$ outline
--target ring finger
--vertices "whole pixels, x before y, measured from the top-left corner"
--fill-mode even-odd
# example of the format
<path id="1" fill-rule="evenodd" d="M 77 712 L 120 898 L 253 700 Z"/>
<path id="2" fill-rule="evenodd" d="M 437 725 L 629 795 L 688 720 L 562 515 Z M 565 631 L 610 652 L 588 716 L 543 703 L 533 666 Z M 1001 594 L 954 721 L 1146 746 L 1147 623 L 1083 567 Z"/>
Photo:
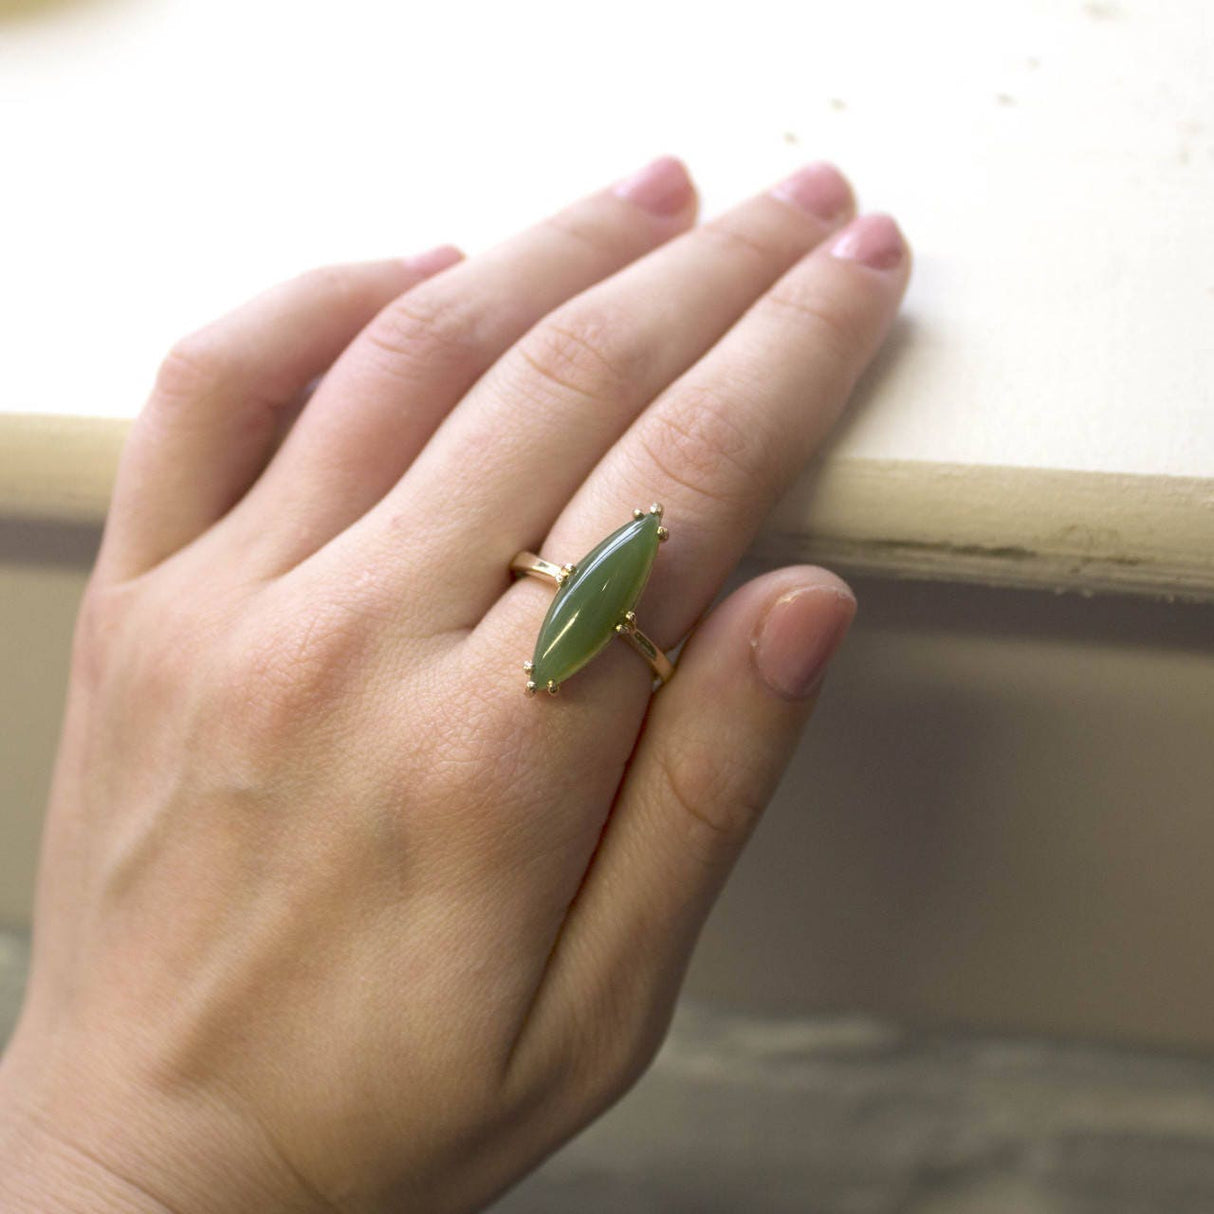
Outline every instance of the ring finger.
<path id="1" fill-rule="evenodd" d="M 801 470 L 840 413 L 855 383 L 885 338 L 909 278 L 909 254 L 896 223 L 882 214 L 858 219 L 787 272 L 710 351 L 653 402 L 603 458 L 561 514 L 544 545 L 544 556 L 558 564 L 579 559 L 597 540 L 627 520 L 629 509 L 661 499 L 672 538 L 655 565 L 640 624 L 659 647 L 674 645 L 703 612 L 752 539 L 776 499 Z M 521 581 L 488 614 L 479 630 L 491 648 L 510 645 L 512 659 L 520 636 L 538 627 L 542 596 L 534 584 Z"/>

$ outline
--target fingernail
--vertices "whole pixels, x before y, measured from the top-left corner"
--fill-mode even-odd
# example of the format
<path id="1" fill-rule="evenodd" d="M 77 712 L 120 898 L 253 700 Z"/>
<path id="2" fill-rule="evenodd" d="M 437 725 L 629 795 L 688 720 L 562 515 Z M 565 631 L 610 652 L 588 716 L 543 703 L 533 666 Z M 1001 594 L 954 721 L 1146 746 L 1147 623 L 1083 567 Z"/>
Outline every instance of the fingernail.
<path id="1" fill-rule="evenodd" d="M 463 259 L 463 252 L 453 245 L 442 245 L 419 254 L 405 258 L 405 264 L 409 269 L 423 277 L 433 275 Z"/>
<path id="2" fill-rule="evenodd" d="M 819 162 L 804 167 L 771 189 L 771 194 L 826 222 L 835 222 L 850 210 L 853 204 L 852 190 L 843 175 L 830 164 Z"/>
<path id="3" fill-rule="evenodd" d="M 671 216 L 677 214 L 692 200 L 693 188 L 687 171 L 680 161 L 670 156 L 664 156 L 654 161 L 638 172 L 615 186 L 614 193 L 654 215 Z"/>
<path id="4" fill-rule="evenodd" d="M 762 617 L 752 640 L 753 659 L 760 676 L 772 691 L 785 698 L 800 699 L 810 694 L 820 681 L 831 658 L 843 640 L 856 610 L 856 600 L 840 582 L 827 585 L 801 586 L 780 596 Z"/>
<path id="5" fill-rule="evenodd" d="M 905 252 L 905 243 L 897 224 L 890 216 L 882 214 L 870 214 L 857 218 L 836 238 L 830 250 L 833 255 L 838 258 L 857 261 L 871 268 L 881 270 L 893 268 L 901 262 Z"/>

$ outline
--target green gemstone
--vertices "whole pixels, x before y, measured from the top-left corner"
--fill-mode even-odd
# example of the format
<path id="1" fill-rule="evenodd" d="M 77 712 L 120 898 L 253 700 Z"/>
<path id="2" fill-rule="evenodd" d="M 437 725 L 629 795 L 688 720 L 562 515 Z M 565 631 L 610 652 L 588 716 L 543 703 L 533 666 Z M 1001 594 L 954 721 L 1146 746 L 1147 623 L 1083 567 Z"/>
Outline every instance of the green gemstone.
<path id="1" fill-rule="evenodd" d="M 659 545 L 660 516 L 651 513 L 625 524 L 598 544 L 577 565 L 575 574 L 556 592 L 537 639 L 530 677 L 542 691 L 550 681 L 558 685 L 596 656 L 614 636 L 616 627 L 639 599 L 650 573 Z"/>

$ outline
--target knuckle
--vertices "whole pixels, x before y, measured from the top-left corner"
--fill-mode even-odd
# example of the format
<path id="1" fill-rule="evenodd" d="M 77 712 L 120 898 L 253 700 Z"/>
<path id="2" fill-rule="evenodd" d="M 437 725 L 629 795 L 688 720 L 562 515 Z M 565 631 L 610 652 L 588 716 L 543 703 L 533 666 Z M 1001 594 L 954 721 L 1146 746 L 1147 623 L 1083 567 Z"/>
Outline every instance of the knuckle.
<path id="1" fill-rule="evenodd" d="M 598 1067 L 587 1076 L 590 1101 L 603 1110 L 623 1097 L 642 1077 L 651 1066 L 667 1034 L 670 1014 L 663 1008 L 654 1008 L 647 999 L 643 1007 L 628 1014 L 621 1012 L 604 1022 L 598 1031 Z"/>
<path id="2" fill-rule="evenodd" d="M 709 865 L 733 856 L 750 833 L 765 804 L 756 774 L 735 752 L 721 746 L 718 739 L 686 737 L 669 746 L 659 758 L 660 784 L 672 818 L 671 827 L 679 831 L 684 850 Z"/>
<path id="3" fill-rule="evenodd" d="M 568 1008 L 561 1027 L 550 1026 L 542 1041 L 534 1038 L 512 1076 L 515 1100 L 528 1104 L 566 1102 L 580 1116 L 597 1116 L 625 1095 L 648 1070 L 666 1037 L 672 1009 L 647 990 L 643 990 L 623 975 L 620 981 L 594 983 L 592 994 L 584 990 L 576 1003 Z"/>
<path id="4" fill-rule="evenodd" d="M 599 1116 L 629 1092 L 650 1067 L 662 1041 L 661 1036 L 652 1042 L 641 1038 L 627 1026 L 606 1023 L 597 1028 L 593 1042 L 570 1054 L 560 1071 L 557 1083 L 567 1086 L 567 1094 L 573 1098 L 579 1108 L 594 1116 Z"/>
<path id="5" fill-rule="evenodd" d="M 502 807 L 516 802 L 521 807 L 526 801 L 526 791 L 533 783 L 536 775 L 532 731 L 520 714 L 506 719 L 498 705 L 489 705 L 481 694 L 471 694 L 460 698 L 461 713 L 441 716 L 432 722 L 423 745 L 426 761 L 424 774 L 419 777 L 428 800 L 459 805 L 458 821 L 464 826 L 484 826 L 487 843 L 482 857 L 490 865 L 501 858 L 494 849 L 509 842 L 502 818 Z"/>
<path id="6" fill-rule="evenodd" d="M 550 231 L 558 234 L 579 246 L 582 252 L 588 252 L 598 261 L 617 262 L 622 253 L 610 230 L 587 215 L 583 209 L 574 207 L 550 216 L 544 222 L 544 226 Z"/>
<path id="7" fill-rule="evenodd" d="M 102 585 L 93 580 L 86 589 L 78 612 L 73 635 L 71 661 L 73 682 L 79 682 L 91 690 L 102 682 L 109 663 L 109 657 L 126 628 L 129 614 L 129 588 L 123 585 Z"/>
<path id="8" fill-rule="evenodd" d="M 764 268 L 776 264 L 782 265 L 787 261 L 788 252 L 760 231 L 741 223 L 736 215 L 726 214 L 706 221 L 697 230 L 697 238 L 702 238 L 721 246 L 723 251 L 731 256 L 759 262 Z"/>
<path id="9" fill-rule="evenodd" d="M 472 842 L 467 862 L 469 874 L 493 883 L 502 872 L 518 872 L 521 866 L 555 860 L 594 846 L 589 819 L 576 815 L 553 820 L 551 772 L 545 758 L 559 742 L 537 725 L 534 715 L 503 708 L 500 684 L 486 679 L 484 688 L 462 688 L 449 697 L 442 710 L 434 712 L 415 750 L 415 785 L 424 804 L 444 805 L 442 830 Z M 568 756 L 560 777 L 574 787 L 594 775 L 596 755 Z M 537 906 L 548 896 L 536 890 Z M 563 916 L 564 903 L 552 913 Z"/>
<path id="10" fill-rule="evenodd" d="M 636 433 L 642 450 L 659 474 L 695 495 L 732 508 L 741 504 L 748 497 L 755 478 L 765 474 L 767 462 L 760 430 L 741 421 L 741 411 L 722 386 L 702 384 L 683 388 L 649 412 Z"/>
<path id="11" fill-rule="evenodd" d="M 570 392 L 596 402 L 614 399 L 625 393 L 642 368 L 643 355 L 627 337 L 628 329 L 624 321 L 598 308 L 594 311 L 580 308 L 562 310 L 529 331 L 515 348 L 529 371 L 561 394 Z"/>
<path id="12" fill-rule="evenodd" d="M 355 263 L 332 263 L 312 267 L 301 272 L 280 290 L 297 296 L 325 300 L 328 307 L 335 309 L 344 309 L 353 304 L 362 306 L 376 297 L 372 278 L 362 272 L 362 267 Z"/>
<path id="13" fill-rule="evenodd" d="M 119 708 L 114 719 L 166 721 L 181 712 L 185 690 L 200 677 L 200 655 L 209 652 L 214 626 L 205 613 L 194 610 L 165 610 L 165 595 L 135 582 L 106 584 L 91 583 L 82 600 L 73 637 L 71 663 L 73 686 L 79 686 L 87 695 L 102 694 L 108 703 Z"/>
<path id="14" fill-rule="evenodd" d="M 314 294 L 339 299 L 353 294 L 358 280 L 348 265 L 328 264 L 310 268 L 297 275 L 293 285 L 306 294 Z"/>
<path id="15" fill-rule="evenodd" d="M 864 318 L 845 306 L 841 302 L 806 284 L 785 283 L 771 290 L 765 298 L 764 307 L 784 319 L 790 319 L 799 330 L 809 329 L 812 342 L 821 349 L 836 363 L 847 364 L 855 360 L 865 344 Z"/>
<path id="16" fill-rule="evenodd" d="M 290 750 L 307 743 L 331 721 L 350 681 L 357 676 L 368 634 L 354 613 L 337 602 L 310 602 L 269 623 L 261 621 L 235 633 L 219 665 L 212 691 L 218 703 L 214 707 L 247 748 L 259 753 Z"/>
<path id="17" fill-rule="evenodd" d="M 399 297 L 381 311 L 366 330 L 363 339 L 369 348 L 378 353 L 385 369 L 400 374 L 407 373 L 407 369 L 459 362 L 478 355 L 484 345 L 477 317 L 470 309 L 470 305 L 444 291 L 434 290 L 414 290 Z"/>
<path id="18" fill-rule="evenodd" d="M 227 346 L 218 339 L 214 328 L 209 326 L 191 333 L 175 342 L 161 362 L 155 381 L 154 395 L 168 401 L 185 401 L 208 397 L 218 391 L 240 373 L 238 361 Z"/>

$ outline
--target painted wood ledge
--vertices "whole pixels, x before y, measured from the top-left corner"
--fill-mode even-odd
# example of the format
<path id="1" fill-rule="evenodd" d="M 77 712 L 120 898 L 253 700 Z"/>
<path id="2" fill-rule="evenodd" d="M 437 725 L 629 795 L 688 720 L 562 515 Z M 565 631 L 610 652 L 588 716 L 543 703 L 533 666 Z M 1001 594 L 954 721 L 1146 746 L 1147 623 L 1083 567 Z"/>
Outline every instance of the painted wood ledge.
<path id="1" fill-rule="evenodd" d="M 813 561 L 845 572 L 1085 592 L 1130 593 L 1214 601 L 1214 479 L 1082 472 L 1031 468 L 834 457 L 819 464 L 781 502 L 754 550 L 763 559 Z M 10 414 L 0 416 L 0 516 L 100 525 L 104 518 L 119 453 L 130 423 L 123 419 Z"/>
<path id="2" fill-rule="evenodd" d="M 1214 479 L 1073 471 L 1023 467 L 857 459 L 828 460 L 802 480 L 781 503 L 755 548 L 760 556 L 775 560 L 807 559 L 840 569 L 873 574 L 1066 591 L 1126 593 L 1214 601 Z"/>

